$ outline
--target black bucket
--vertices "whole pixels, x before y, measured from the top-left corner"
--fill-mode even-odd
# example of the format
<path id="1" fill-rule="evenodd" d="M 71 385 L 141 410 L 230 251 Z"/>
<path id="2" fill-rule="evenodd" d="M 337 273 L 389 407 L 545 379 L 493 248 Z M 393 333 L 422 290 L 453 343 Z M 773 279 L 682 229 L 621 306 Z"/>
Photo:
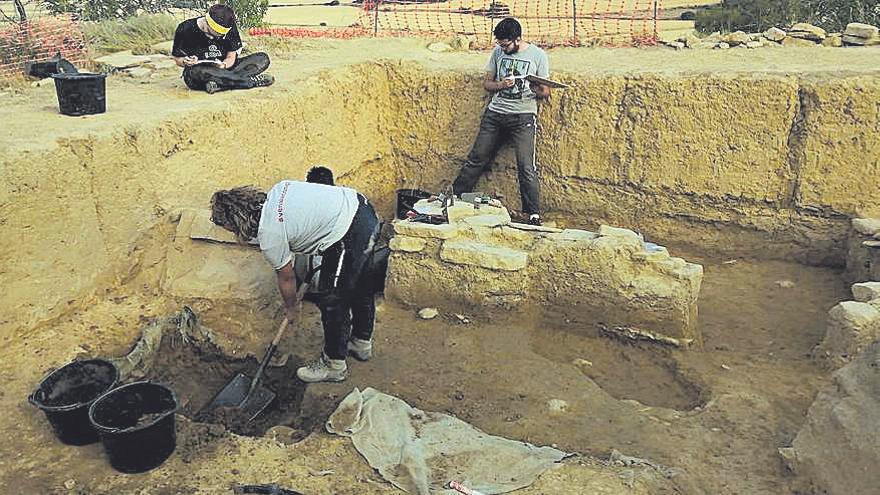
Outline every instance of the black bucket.
<path id="1" fill-rule="evenodd" d="M 149 382 L 137 382 L 114 389 L 97 399 L 89 410 L 89 418 L 94 428 L 98 431 L 112 467 L 118 471 L 125 473 L 139 473 L 148 471 L 161 465 L 173 452 L 176 446 L 176 432 L 175 413 L 178 408 L 178 400 L 173 390 L 162 385 Z"/>
<path id="2" fill-rule="evenodd" d="M 116 385 L 119 375 L 117 368 L 110 362 L 99 359 L 72 362 L 46 376 L 29 396 L 28 401 L 44 412 L 56 435 L 61 442 L 70 445 L 85 445 L 97 442 L 99 437 L 97 432 L 91 425 L 88 414 L 89 408 L 94 401 Z"/>
<path id="3" fill-rule="evenodd" d="M 63 115 L 76 116 L 105 113 L 106 109 L 106 74 L 86 73 L 62 73 L 51 76 L 55 82 L 60 111 Z"/>
<path id="4" fill-rule="evenodd" d="M 398 219 L 405 219 L 407 212 L 412 210 L 416 202 L 422 199 L 426 199 L 430 198 L 432 194 L 429 192 L 418 189 L 399 189 L 397 192 L 396 214 Z"/>

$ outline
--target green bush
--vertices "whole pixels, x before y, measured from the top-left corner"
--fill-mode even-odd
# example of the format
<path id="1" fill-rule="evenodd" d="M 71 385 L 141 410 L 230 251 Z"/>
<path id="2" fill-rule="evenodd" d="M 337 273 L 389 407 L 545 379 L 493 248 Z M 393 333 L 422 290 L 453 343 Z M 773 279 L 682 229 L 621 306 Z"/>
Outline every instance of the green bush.
<path id="1" fill-rule="evenodd" d="M 100 54 L 125 50 L 131 50 L 137 53 L 142 52 L 152 45 L 159 42 L 173 39 L 178 22 L 172 15 L 144 15 L 123 20 L 114 20 L 96 21 L 83 23 L 83 30 L 93 49 Z"/>
<path id="2" fill-rule="evenodd" d="M 218 3 L 224 3 L 232 7 L 236 14 L 240 28 L 248 28 L 262 25 L 263 19 L 267 12 L 269 7 L 268 0 L 226 0 Z"/>
<path id="3" fill-rule="evenodd" d="M 261 25 L 263 19 L 269 8 L 268 0 L 220 0 L 216 2 L 212 0 L 194 0 L 183 2 L 179 0 L 42 0 L 47 10 L 53 13 L 74 13 L 83 21 L 99 21 L 113 19 L 123 20 L 142 13 L 154 14 L 168 12 L 173 8 L 185 7 L 205 10 L 214 3 L 224 3 L 231 6 L 236 13 L 240 27 L 245 28 Z"/>
<path id="4" fill-rule="evenodd" d="M 749 32 L 759 32 L 773 26 L 784 27 L 799 22 L 810 22 L 831 32 L 843 30 L 849 22 L 861 22 L 877 25 L 880 21 L 880 0 L 722 0 L 721 4 L 698 11 L 696 18 L 696 28 L 703 32 L 743 30 Z"/>
<path id="5" fill-rule="evenodd" d="M 802 16 L 804 20 L 811 22 L 829 31 L 836 32 L 843 31 L 846 25 L 851 22 L 861 22 L 876 25 L 880 24 L 880 0 L 804 0 Z"/>
<path id="6" fill-rule="evenodd" d="M 42 0 L 43 4 L 50 13 L 74 13 L 83 21 L 95 21 L 113 19 L 126 19 L 141 13 L 155 13 L 166 12 L 173 7 L 173 0 Z"/>
<path id="7" fill-rule="evenodd" d="M 795 0 L 722 0 L 721 4 L 699 11 L 696 16 L 696 28 L 703 32 L 726 31 L 733 31 L 740 30 L 748 32 L 760 32 L 774 26 L 782 26 L 790 24 L 798 16 L 799 1 Z"/>

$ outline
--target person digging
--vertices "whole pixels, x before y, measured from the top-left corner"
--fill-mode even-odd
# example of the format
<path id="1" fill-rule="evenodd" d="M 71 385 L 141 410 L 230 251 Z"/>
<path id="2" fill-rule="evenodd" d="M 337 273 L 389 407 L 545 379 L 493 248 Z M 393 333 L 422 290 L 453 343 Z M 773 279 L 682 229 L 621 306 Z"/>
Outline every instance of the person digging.
<path id="1" fill-rule="evenodd" d="M 549 62 L 546 53 L 536 46 L 522 40 L 522 27 L 516 19 L 506 17 L 493 29 L 497 44 L 486 66 L 486 74 L 481 86 L 492 95 L 489 103 L 482 116 L 477 137 L 453 185 L 454 194 L 471 192 L 484 171 L 489 170 L 503 139 L 509 138 L 515 151 L 522 206 L 530 224 L 541 225 L 539 193 L 539 181 L 536 157 L 536 146 L 538 100 L 550 97 L 550 87 L 526 81 L 526 76 L 537 76 L 545 78 L 549 76 Z"/>
<path id="2" fill-rule="evenodd" d="M 289 321 L 295 321 L 297 284 L 293 260 L 294 255 L 321 255 L 321 265 L 317 282 L 324 335 L 323 353 L 320 358 L 297 370 L 297 376 L 304 382 L 336 382 L 345 380 L 348 375 L 346 357 L 350 354 L 358 360 L 366 361 L 372 357 L 372 340 L 375 316 L 375 284 L 371 267 L 381 224 L 374 209 L 366 198 L 353 189 L 306 182 L 285 180 L 277 184 L 266 194 L 250 185 L 216 192 L 211 198 L 212 222 L 232 232 L 242 241 L 257 239 L 264 257 L 276 271 L 277 283 Z"/>
<path id="3" fill-rule="evenodd" d="M 195 90 L 203 90 L 210 94 L 229 89 L 247 89 L 270 86 L 274 83 L 274 77 L 264 73 L 270 65 L 269 55 L 259 52 L 239 58 L 242 42 L 236 26 L 236 19 L 233 9 L 225 5 L 217 4 L 210 7 L 206 15 L 184 21 L 177 28 L 173 43 L 172 54 L 178 66 L 183 67 L 182 77 L 188 88 Z"/>

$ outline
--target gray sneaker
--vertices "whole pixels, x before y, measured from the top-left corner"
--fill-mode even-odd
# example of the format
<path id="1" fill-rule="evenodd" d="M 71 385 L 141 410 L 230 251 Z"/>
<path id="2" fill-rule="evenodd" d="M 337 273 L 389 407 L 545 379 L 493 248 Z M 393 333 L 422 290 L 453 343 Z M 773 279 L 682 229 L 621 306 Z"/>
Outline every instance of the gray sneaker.
<path id="1" fill-rule="evenodd" d="M 340 382 L 345 380 L 348 375 L 348 369 L 345 360 L 332 360 L 322 353 L 322 356 L 317 360 L 297 369 L 297 375 L 299 379 L 306 383 L 329 382 Z"/>
<path id="2" fill-rule="evenodd" d="M 220 91 L 220 87 L 218 83 L 214 81 L 208 81 L 205 86 L 205 90 L 208 94 L 212 94 L 216 93 Z"/>
<path id="3" fill-rule="evenodd" d="M 348 353 L 356 359 L 364 362 L 369 360 L 372 356 L 372 342 L 370 341 L 354 338 L 349 340 L 347 345 Z"/>

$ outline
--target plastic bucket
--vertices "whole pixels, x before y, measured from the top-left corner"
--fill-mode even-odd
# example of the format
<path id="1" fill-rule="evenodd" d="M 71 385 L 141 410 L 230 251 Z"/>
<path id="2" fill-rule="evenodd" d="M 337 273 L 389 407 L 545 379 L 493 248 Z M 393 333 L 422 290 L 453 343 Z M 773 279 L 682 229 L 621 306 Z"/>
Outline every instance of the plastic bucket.
<path id="1" fill-rule="evenodd" d="M 412 210 L 416 202 L 422 199 L 426 199 L 430 197 L 432 193 L 418 189 L 398 189 L 397 193 L 396 214 L 398 219 L 405 219 L 407 212 Z"/>
<path id="2" fill-rule="evenodd" d="M 138 473 L 148 471 L 162 464 L 174 452 L 176 445 L 176 432 L 175 413 L 178 409 L 178 401 L 174 391 L 164 385 L 148 382 L 137 382 L 114 389 L 97 399 L 89 409 L 89 418 L 93 426 L 100 434 L 101 440 L 112 467 L 118 471 L 125 473 Z"/>
<path id="3" fill-rule="evenodd" d="M 60 112 L 65 115 L 78 116 L 104 113 L 106 109 L 106 74 L 86 73 L 62 73 L 51 75 L 55 83 Z"/>
<path id="4" fill-rule="evenodd" d="M 44 412 L 56 435 L 61 442 L 71 445 L 87 445 L 98 441 L 98 434 L 91 424 L 88 415 L 89 408 L 94 401 L 116 385 L 119 375 L 117 368 L 110 362 L 99 359 L 72 362 L 54 371 L 45 377 L 28 397 L 30 403 Z"/>

